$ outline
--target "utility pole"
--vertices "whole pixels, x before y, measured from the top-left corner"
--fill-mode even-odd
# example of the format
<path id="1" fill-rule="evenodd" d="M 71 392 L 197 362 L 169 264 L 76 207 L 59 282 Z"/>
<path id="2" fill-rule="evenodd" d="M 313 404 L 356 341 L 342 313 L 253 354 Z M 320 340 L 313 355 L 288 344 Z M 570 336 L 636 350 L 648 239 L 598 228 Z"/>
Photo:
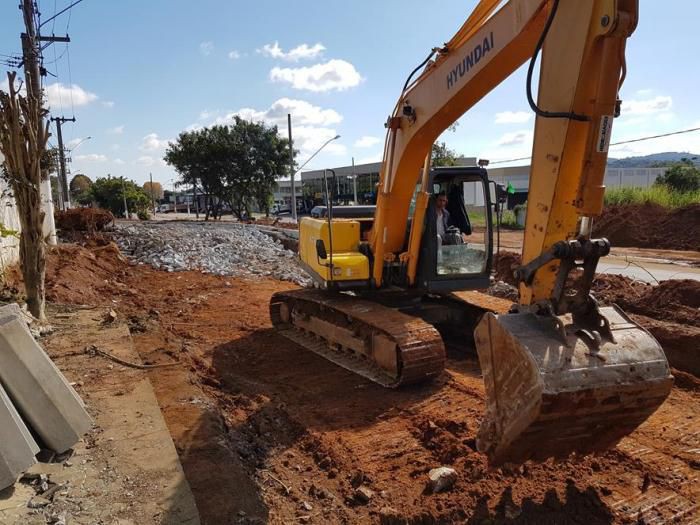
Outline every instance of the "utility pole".
<path id="1" fill-rule="evenodd" d="M 126 196 L 126 192 L 125 179 L 122 175 L 121 179 L 122 183 L 123 197 L 123 202 L 125 209 L 125 218 L 129 220 L 129 214 Z"/>
<path id="2" fill-rule="evenodd" d="M 61 187 L 64 209 L 68 209 L 71 205 L 67 178 L 65 152 L 63 144 L 61 125 L 65 122 L 76 122 L 75 118 L 56 117 L 51 119 L 51 121 L 56 123 L 58 145 L 59 151 L 59 178 L 61 182 Z"/>
<path id="3" fill-rule="evenodd" d="M 23 11 L 23 15 L 26 32 L 21 34 L 25 79 L 27 93 L 30 98 L 35 96 L 40 102 L 41 98 L 41 89 L 38 42 L 34 20 L 35 16 L 34 4 L 32 0 L 23 0 L 20 7 Z"/>
<path id="4" fill-rule="evenodd" d="M 294 155 L 292 135 L 292 131 L 291 114 L 288 113 L 288 130 L 289 146 L 290 166 L 291 178 L 290 182 L 291 186 L 291 209 L 292 217 L 293 221 L 297 222 L 297 207 L 296 203 L 295 182 Z"/>
<path id="5" fill-rule="evenodd" d="M 154 194 L 153 181 L 152 174 L 153 173 L 149 172 L 150 184 L 150 191 L 152 200 L 152 204 L 154 216 L 156 215 L 156 208 Z"/>
<path id="6" fill-rule="evenodd" d="M 25 32 L 21 33 L 21 41 L 23 56 L 22 63 L 24 67 L 25 79 L 28 100 L 33 101 L 41 107 L 43 96 L 41 86 L 41 74 L 39 41 L 58 41 L 59 37 L 52 37 L 42 38 L 38 33 L 35 23 L 35 12 L 33 0 L 22 0 L 18 8 L 22 9 Z M 53 205 L 51 197 L 51 187 L 48 173 L 42 173 L 42 186 L 44 195 L 42 199 L 42 205 L 45 214 L 44 229 L 44 236 L 49 239 L 49 244 L 56 244 L 56 236 L 54 220 Z M 59 39 L 66 42 L 70 40 L 67 36 Z"/>
<path id="7" fill-rule="evenodd" d="M 358 206 L 357 187 L 357 176 L 355 172 L 355 166 L 354 157 L 352 157 L 352 168 L 353 184 L 353 188 L 354 204 Z"/>

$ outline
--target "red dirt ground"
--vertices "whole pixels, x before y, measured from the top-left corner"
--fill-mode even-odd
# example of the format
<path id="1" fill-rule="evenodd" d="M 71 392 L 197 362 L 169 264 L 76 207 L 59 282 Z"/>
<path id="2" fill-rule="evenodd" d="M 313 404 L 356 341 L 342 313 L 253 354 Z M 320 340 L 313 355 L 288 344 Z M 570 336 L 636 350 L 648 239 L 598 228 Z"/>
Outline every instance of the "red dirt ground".
<path id="1" fill-rule="evenodd" d="M 149 373 L 196 499 L 204 523 L 348 523 L 423 524 L 463 522 L 477 524 L 511 523 L 530 524 L 690 523 L 700 520 L 700 456 L 700 385 L 696 377 L 681 373 L 669 399 L 650 420 L 613 450 L 598 456 L 489 470 L 484 457 L 473 449 L 484 406 L 484 392 L 477 361 L 470 357 L 450 358 L 444 376 L 430 384 L 393 391 L 381 388 L 299 348 L 274 332 L 268 319 L 267 304 L 271 293 L 293 286 L 271 280 L 249 281 L 192 272 L 168 273 L 126 263 L 112 248 L 64 246 L 51 252 L 49 291 L 52 301 L 107 304 L 129 319 L 136 347 L 146 363 L 182 361 L 185 367 L 155 369 Z M 459 479 L 451 491 L 433 496 L 424 492 L 427 471 L 443 464 L 454 467 Z M 366 486 L 375 494 L 366 505 L 354 497 L 356 486 Z M 671 290 L 656 292 L 670 305 L 687 299 Z M 624 296 L 625 283 L 604 290 L 613 297 Z"/>

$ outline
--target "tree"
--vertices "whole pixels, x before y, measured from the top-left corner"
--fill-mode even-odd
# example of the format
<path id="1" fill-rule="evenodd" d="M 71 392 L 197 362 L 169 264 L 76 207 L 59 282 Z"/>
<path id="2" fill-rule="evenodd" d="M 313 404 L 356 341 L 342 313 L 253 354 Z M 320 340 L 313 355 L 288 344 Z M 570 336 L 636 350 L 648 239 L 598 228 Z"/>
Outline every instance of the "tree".
<path id="1" fill-rule="evenodd" d="M 20 264 L 24 280 L 28 309 L 37 319 L 45 320 L 45 277 L 46 247 L 43 235 L 43 225 L 44 213 L 41 208 L 41 183 L 49 173 L 42 171 L 42 163 L 45 159 L 46 145 L 49 137 L 48 122 L 44 120 L 47 113 L 42 107 L 40 94 L 30 95 L 26 98 L 20 95 L 15 85 L 16 72 L 8 72 L 8 93 L 0 90 L 0 147 L 5 158 L 2 168 L 2 174 L 9 184 L 16 202 L 21 225 L 20 244 Z"/>
<path id="2" fill-rule="evenodd" d="M 431 163 L 433 167 L 448 166 L 455 166 L 457 162 L 457 153 L 446 146 L 445 142 L 435 142 L 432 147 Z"/>
<path id="3" fill-rule="evenodd" d="M 126 194 L 127 207 L 130 213 L 135 212 L 140 215 L 147 214 L 150 208 L 151 200 L 150 196 L 145 193 L 143 189 L 134 182 L 123 177 L 113 177 L 109 176 L 105 178 L 97 178 L 90 188 L 90 195 L 99 206 L 109 210 L 116 216 L 124 216 L 125 212 L 124 207 L 124 195 Z"/>
<path id="4" fill-rule="evenodd" d="M 154 200 L 159 201 L 164 198 L 164 191 L 161 183 L 157 182 L 146 182 L 143 184 L 143 188 L 146 194 L 153 198 Z"/>
<path id="5" fill-rule="evenodd" d="M 180 176 L 179 185 L 202 187 L 206 196 L 215 196 L 218 202 L 211 201 L 207 207 L 205 219 L 209 219 L 210 209 L 216 217 L 222 202 L 228 204 L 239 219 L 250 214 L 251 204 L 257 204 L 260 209 L 268 213 L 277 175 L 289 172 L 288 140 L 279 136 L 277 127 L 247 121 L 235 116 L 234 124 L 230 126 L 217 126 L 180 134 L 177 140 L 169 145 L 164 158 L 169 165 L 173 166 Z"/>
<path id="6" fill-rule="evenodd" d="M 76 174 L 71 180 L 69 184 L 69 188 L 72 200 L 82 204 L 91 202 L 90 189 L 93 183 L 90 178 L 83 174 Z"/>
<path id="7" fill-rule="evenodd" d="M 684 158 L 667 169 L 664 174 L 656 179 L 655 184 L 667 186 L 669 189 L 684 193 L 698 191 L 700 190 L 700 169 L 689 159 Z"/>

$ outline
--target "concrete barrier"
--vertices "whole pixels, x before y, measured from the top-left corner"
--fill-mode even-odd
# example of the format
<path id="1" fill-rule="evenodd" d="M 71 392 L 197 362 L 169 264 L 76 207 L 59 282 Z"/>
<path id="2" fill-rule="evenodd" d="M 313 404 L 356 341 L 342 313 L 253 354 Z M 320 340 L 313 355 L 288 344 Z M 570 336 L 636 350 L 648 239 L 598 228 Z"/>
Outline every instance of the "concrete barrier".
<path id="1" fill-rule="evenodd" d="M 91 427 L 92 422 L 85 409 L 83 402 L 52 361 L 34 339 L 22 317 L 14 313 L 3 316 L 0 312 L 0 381 L 12 399 L 17 410 L 48 448 L 60 453 L 72 448 Z"/>
<path id="2" fill-rule="evenodd" d="M 4 389 L 0 385 L 0 490 L 12 485 L 20 474 L 36 462 L 35 455 L 39 452 L 39 448 L 26 426 L 17 412 Z"/>

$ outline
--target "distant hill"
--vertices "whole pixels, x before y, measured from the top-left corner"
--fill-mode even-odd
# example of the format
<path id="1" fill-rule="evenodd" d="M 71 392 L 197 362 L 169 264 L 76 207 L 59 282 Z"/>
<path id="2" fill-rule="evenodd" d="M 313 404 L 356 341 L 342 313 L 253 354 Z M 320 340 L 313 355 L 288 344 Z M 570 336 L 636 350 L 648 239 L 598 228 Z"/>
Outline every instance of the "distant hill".
<path id="1" fill-rule="evenodd" d="M 696 154 L 685 152 L 664 152 L 643 156 L 631 157 L 620 159 L 608 158 L 608 167 L 614 168 L 652 167 L 656 165 L 677 162 L 684 158 L 692 159 L 696 165 L 700 166 L 700 154 Z"/>

